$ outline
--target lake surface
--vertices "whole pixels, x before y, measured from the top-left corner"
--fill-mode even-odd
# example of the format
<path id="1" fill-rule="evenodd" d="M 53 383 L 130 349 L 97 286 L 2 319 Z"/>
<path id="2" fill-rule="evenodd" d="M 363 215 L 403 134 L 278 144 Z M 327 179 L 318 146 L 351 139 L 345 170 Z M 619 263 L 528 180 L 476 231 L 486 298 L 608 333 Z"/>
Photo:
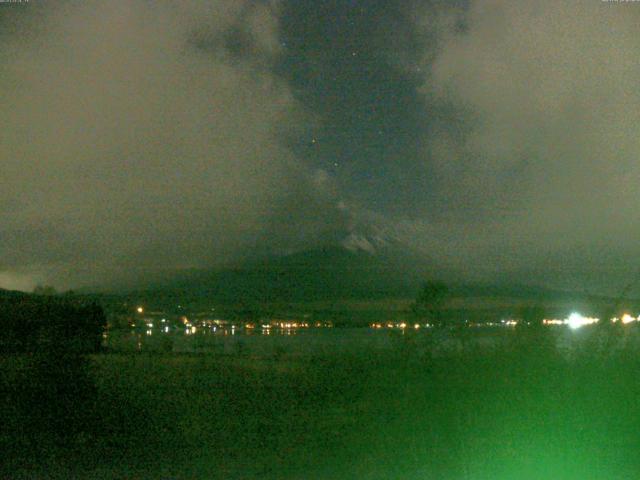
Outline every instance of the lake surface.
<path id="1" fill-rule="evenodd" d="M 477 350 L 491 351 L 509 344 L 519 336 L 516 329 L 508 327 L 466 328 L 461 330 L 405 329 L 342 328 L 314 328 L 257 330 L 233 329 L 201 330 L 190 335 L 182 331 L 166 333 L 159 330 L 140 332 L 122 330 L 111 332 L 105 337 L 104 345 L 114 352 L 160 352 L 218 354 L 224 355 L 293 356 L 355 354 L 376 352 L 381 353 L 405 349 L 421 354 L 440 356 Z M 575 355 L 580 349 L 589 348 L 601 351 L 616 351 L 631 345 L 640 345 L 639 329 L 634 325 L 618 329 L 614 336 L 591 327 L 573 330 L 565 326 L 545 327 L 544 334 L 548 342 L 552 343 L 555 349 L 567 356 Z"/>
<path id="2" fill-rule="evenodd" d="M 50 362 L 35 364 L 29 356 L 0 357 L 0 386 L 14 392 L 13 397 L 0 397 L 5 429 L 0 435 L 6 478 L 295 480 L 376 480 L 399 479 L 487 480 L 611 480 L 635 478 L 640 470 L 640 458 L 633 453 L 640 440 L 640 351 L 636 327 L 606 332 L 593 328 L 577 329 L 554 327 L 531 335 L 506 328 L 453 331 L 408 331 L 361 328 L 308 329 L 265 335 L 216 332 L 208 334 L 113 332 L 104 340 L 111 353 L 94 355 L 74 363 Z"/>

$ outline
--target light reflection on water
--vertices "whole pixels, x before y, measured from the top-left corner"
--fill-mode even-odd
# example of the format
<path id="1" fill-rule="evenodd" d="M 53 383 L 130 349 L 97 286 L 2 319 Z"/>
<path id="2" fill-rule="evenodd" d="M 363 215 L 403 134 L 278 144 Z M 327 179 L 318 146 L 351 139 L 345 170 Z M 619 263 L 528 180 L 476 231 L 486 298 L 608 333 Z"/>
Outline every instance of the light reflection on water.
<path id="1" fill-rule="evenodd" d="M 468 330 L 461 333 L 431 329 L 381 330 L 366 328 L 261 328 L 246 329 L 218 327 L 179 329 L 165 333 L 166 328 L 146 332 L 126 331 L 112 331 L 105 335 L 103 345 L 113 351 L 136 351 L 188 353 L 192 352 L 218 354 L 246 354 L 269 355 L 275 352 L 298 355 L 306 355 L 334 353 L 356 353 L 360 351 L 387 351 L 399 348 L 417 354 L 439 355 L 477 350 L 493 350 L 513 341 L 515 333 L 511 330 Z M 631 330 L 613 340 L 594 330 L 576 332 L 569 329 L 557 328 L 547 335 L 548 347 L 570 357 L 578 350 L 585 347 L 602 351 L 619 349 L 631 343 L 639 342 L 637 332 Z"/>

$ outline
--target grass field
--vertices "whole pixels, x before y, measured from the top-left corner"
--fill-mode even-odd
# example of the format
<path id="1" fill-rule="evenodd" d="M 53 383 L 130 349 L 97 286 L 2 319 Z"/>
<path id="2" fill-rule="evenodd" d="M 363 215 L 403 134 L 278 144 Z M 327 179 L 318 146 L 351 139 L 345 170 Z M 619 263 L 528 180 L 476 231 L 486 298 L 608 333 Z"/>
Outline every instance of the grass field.
<path id="1" fill-rule="evenodd" d="M 3 451 L 2 478 L 351 479 L 629 479 L 640 474 L 640 457 L 634 452 L 640 440 L 640 360 L 635 329 L 606 333 L 584 330 L 570 354 L 557 350 L 552 333 L 516 334 L 496 349 L 469 348 L 439 356 L 430 355 L 428 344 L 403 338 L 392 351 L 353 354 L 263 357 L 180 354 L 111 354 L 57 359 L 5 356 L 1 361 L 3 427 L 0 442 Z"/>

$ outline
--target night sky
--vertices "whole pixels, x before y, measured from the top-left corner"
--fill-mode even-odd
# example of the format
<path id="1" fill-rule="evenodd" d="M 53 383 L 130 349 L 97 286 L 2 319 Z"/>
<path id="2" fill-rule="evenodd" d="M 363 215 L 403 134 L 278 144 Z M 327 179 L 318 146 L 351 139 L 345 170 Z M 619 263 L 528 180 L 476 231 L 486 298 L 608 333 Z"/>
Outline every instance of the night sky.
<path id="1" fill-rule="evenodd" d="M 29 289 L 41 281 L 64 288 L 111 283 L 145 273 L 223 266 L 251 256 L 292 252 L 329 244 L 366 242 L 399 246 L 421 254 L 439 269 L 476 281 L 509 280 L 564 288 L 616 291 L 640 270 L 640 214 L 638 193 L 640 138 L 640 30 L 640 4 L 596 1 L 304 1 L 187 0 L 35 1 L 0 5 L 0 287 Z"/>

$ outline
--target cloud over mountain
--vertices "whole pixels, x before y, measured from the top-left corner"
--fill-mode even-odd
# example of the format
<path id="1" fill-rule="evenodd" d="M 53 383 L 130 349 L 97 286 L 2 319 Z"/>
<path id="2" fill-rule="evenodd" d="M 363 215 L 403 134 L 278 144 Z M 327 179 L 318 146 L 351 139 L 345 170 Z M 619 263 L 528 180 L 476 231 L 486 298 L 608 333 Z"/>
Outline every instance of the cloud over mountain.
<path id="1" fill-rule="evenodd" d="M 139 271 L 220 263 L 257 244 L 297 242 L 299 237 L 320 237 L 326 226 L 341 221 L 329 187 L 316 179 L 318 174 L 289 152 L 286 142 L 306 116 L 285 83 L 271 72 L 269 66 L 279 54 L 277 4 L 230 0 L 207 2 L 154 2 L 116 0 L 112 1 L 62 2 L 21 14 L 4 11 L 3 25 L 8 25 L 1 48 L 0 97 L 4 106 L 0 113 L 0 183 L 0 269 L 3 278 L 32 273 L 49 281 L 90 282 Z M 315 210 L 314 221 L 294 227 L 297 219 L 305 217 L 305 207 Z"/>
<path id="2" fill-rule="evenodd" d="M 635 60 L 640 44 L 637 28 L 640 10 L 629 5 L 601 2 L 538 2 L 491 0 L 471 2 L 466 9 L 451 9 L 426 17 L 423 28 L 432 31 L 439 41 L 421 90 L 429 101 L 440 107 L 440 118 L 433 123 L 426 154 L 438 193 L 444 226 L 474 239 L 461 247 L 479 258 L 493 258 L 497 267 L 554 269 L 554 264 L 563 268 L 602 268 L 627 266 L 626 262 L 611 257 L 628 255 L 640 234 L 636 179 L 640 178 L 640 91 L 637 87 L 640 65 Z"/>

